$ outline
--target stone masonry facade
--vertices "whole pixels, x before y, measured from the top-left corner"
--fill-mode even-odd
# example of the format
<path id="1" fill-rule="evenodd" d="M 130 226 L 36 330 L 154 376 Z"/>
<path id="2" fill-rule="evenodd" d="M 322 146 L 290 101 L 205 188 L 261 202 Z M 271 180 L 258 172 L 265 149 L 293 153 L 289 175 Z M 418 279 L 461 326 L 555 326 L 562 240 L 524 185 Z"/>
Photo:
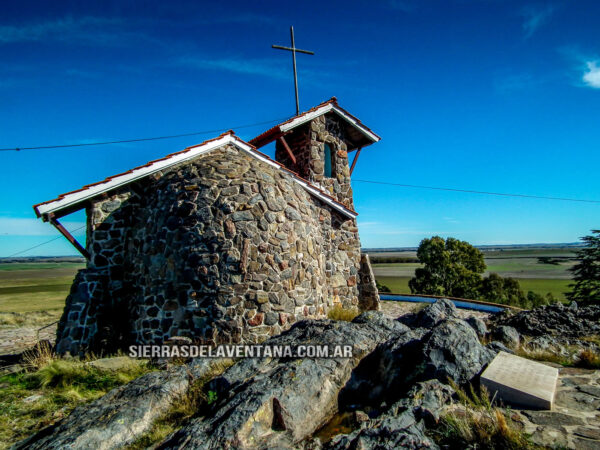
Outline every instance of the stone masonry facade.
<path id="1" fill-rule="evenodd" d="M 379 300 L 368 258 L 362 255 L 356 220 L 343 215 L 306 191 L 286 173 L 244 153 L 233 146 L 224 146 L 191 161 L 139 180 L 93 201 L 87 208 L 88 224 L 87 250 L 90 254 L 89 266 L 77 274 L 58 328 L 57 349 L 59 353 L 108 352 L 135 343 L 161 343 L 175 336 L 184 336 L 201 343 L 258 343 L 304 318 L 323 318 L 334 305 L 362 310 L 379 308 Z M 329 190 L 333 196 L 351 208 L 352 202 L 347 155 L 340 128 L 319 117 L 289 136 L 303 176 Z M 330 178 L 323 177 L 322 156 L 324 142 L 329 142 L 336 151 L 334 175 Z M 278 146 L 275 157 L 288 166 Z"/>

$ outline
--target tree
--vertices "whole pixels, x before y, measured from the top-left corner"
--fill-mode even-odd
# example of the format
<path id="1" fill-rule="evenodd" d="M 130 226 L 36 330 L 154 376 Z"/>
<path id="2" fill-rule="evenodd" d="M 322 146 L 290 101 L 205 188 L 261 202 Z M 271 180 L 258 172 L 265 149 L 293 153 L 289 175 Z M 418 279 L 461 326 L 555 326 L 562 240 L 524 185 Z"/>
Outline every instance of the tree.
<path id="1" fill-rule="evenodd" d="M 570 285 L 572 289 L 566 296 L 571 300 L 575 300 L 581 302 L 600 303 L 600 230 L 592 230 L 593 234 L 582 238 L 587 245 L 576 253 L 580 262 L 571 269 L 574 275 L 574 279 L 575 283 Z"/>
<path id="2" fill-rule="evenodd" d="M 481 298 L 491 302 L 519 306 L 524 306 L 527 298 L 521 289 L 518 281 L 512 278 L 503 278 L 495 273 L 491 273 L 488 277 L 483 279 L 481 286 L 480 293 Z"/>
<path id="3" fill-rule="evenodd" d="M 391 289 L 388 286 L 380 284 L 376 279 L 376 287 L 379 293 L 391 293 Z"/>
<path id="4" fill-rule="evenodd" d="M 486 269 L 482 252 L 466 242 L 451 238 L 444 239 L 438 236 L 427 239 L 422 239 L 417 252 L 417 257 L 424 267 L 416 269 L 415 276 L 408 282 L 412 293 L 468 298 L 478 298 L 481 281 L 481 275 Z"/>

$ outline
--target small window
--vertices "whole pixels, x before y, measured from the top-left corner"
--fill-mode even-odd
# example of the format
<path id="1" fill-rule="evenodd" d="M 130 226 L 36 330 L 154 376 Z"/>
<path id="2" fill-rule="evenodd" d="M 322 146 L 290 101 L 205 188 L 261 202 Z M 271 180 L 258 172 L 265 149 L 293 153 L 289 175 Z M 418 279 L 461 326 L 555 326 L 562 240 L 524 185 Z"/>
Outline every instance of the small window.
<path id="1" fill-rule="evenodd" d="M 327 177 L 332 177 L 333 157 L 333 153 L 331 147 L 326 142 L 324 145 L 324 176 Z"/>

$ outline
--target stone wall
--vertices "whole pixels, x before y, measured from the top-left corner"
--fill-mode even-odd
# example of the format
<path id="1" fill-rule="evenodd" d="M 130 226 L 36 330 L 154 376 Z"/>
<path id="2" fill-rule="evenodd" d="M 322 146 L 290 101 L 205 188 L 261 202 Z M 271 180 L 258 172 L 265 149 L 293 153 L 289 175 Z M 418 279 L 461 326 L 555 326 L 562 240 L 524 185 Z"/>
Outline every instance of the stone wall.
<path id="1" fill-rule="evenodd" d="M 129 187 L 95 202 L 88 210 L 88 248 L 91 258 L 87 269 L 79 273 L 69 296 L 58 334 L 58 351 L 76 353 L 90 350 L 97 351 L 133 343 L 159 343 L 172 336 L 187 336 L 208 343 L 235 342 L 259 342 L 306 317 L 324 317 L 333 305 L 340 304 L 344 307 L 372 307 L 371 301 L 359 301 L 366 279 L 362 279 L 360 245 L 356 221 L 340 215 L 310 195 L 288 176 L 232 147 L 226 147 Z"/>

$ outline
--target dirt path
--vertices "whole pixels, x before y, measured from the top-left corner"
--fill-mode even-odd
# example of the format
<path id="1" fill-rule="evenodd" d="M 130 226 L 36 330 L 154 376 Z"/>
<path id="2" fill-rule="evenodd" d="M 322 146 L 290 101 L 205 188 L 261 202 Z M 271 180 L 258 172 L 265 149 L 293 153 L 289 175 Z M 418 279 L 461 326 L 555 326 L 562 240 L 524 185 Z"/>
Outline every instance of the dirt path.
<path id="1" fill-rule="evenodd" d="M 19 353 L 35 345 L 40 340 L 49 340 L 54 343 L 56 335 L 56 330 L 57 324 L 52 325 L 37 332 L 42 327 L 9 327 L 0 329 L 0 355 L 13 354 Z"/>

